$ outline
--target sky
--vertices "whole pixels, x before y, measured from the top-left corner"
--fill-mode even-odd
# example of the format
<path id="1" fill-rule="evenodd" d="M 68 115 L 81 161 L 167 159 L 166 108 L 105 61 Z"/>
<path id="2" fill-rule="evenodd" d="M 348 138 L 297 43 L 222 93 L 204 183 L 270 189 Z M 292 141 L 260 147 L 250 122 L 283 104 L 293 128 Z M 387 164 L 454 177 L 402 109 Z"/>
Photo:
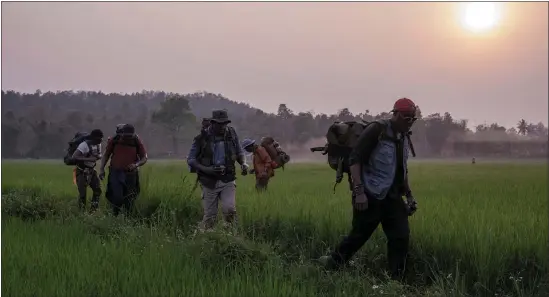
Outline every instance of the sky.
<path id="1" fill-rule="evenodd" d="M 354 114 L 368 110 L 374 113 L 390 110 L 395 100 L 403 96 L 413 99 L 425 114 L 448 111 L 457 119 L 466 118 L 473 124 L 498 122 L 508 127 L 515 126 L 519 119 L 548 124 L 548 3 L 500 3 L 500 21 L 493 29 L 480 34 L 464 29 L 461 3 L 313 3 L 309 2 L 277 3 L 199 3 L 167 2 L 161 3 L 3 2 L 1 15 L 2 89 L 29 92 L 54 90 L 100 90 L 104 92 L 133 92 L 147 90 L 187 93 L 203 90 L 223 94 L 230 99 L 246 103 L 269 112 L 275 112 L 280 103 L 286 103 L 293 111 L 312 111 L 316 113 L 333 113 L 342 108 L 349 108 Z"/>

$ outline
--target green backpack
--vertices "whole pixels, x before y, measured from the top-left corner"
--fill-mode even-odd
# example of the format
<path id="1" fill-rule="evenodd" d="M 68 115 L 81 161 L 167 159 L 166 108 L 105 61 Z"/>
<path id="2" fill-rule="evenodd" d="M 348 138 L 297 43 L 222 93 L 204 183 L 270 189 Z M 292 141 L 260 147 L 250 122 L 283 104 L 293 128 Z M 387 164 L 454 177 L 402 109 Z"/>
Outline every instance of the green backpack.
<path id="1" fill-rule="evenodd" d="M 325 146 L 319 147 L 314 147 L 310 148 L 311 152 L 316 152 L 320 151 L 323 155 L 327 155 L 328 166 L 336 171 L 336 179 L 334 187 L 334 192 L 337 185 L 342 181 L 344 173 L 347 173 L 349 181 L 350 177 L 349 157 L 352 150 L 357 143 L 359 137 L 364 129 L 373 123 L 379 123 L 386 127 L 387 123 L 386 120 L 378 120 L 370 122 L 360 121 L 334 122 L 328 129 L 326 136 L 327 142 Z M 409 136 L 412 132 L 408 132 L 407 136 L 413 156 L 415 157 L 415 153 Z M 383 129 L 378 139 L 385 137 L 385 129 Z"/>

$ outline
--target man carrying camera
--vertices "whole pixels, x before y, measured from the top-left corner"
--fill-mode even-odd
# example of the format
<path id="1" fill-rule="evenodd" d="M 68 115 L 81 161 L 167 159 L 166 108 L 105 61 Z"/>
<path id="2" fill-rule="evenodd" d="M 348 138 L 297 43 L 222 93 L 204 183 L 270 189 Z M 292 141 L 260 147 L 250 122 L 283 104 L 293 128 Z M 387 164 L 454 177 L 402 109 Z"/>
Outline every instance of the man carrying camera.
<path id="1" fill-rule="evenodd" d="M 187 158 L 187 163 L 196 170 L 202 190 L 202 201 L 204 212 L 202 224 L 204 229 L 209 229 L 213 228 L 216 222 L 218 207 L 218 201 L 221 201 L 223 217 L 226 223 L 233 225 L 237 222 L 235 197 L 236 191 L 236 173 L 235 160 L 241 165 L 242 175 L 247 174 L 248 166 L 245 162 L 245 157 L 236 133 L 233 127 L 227 126 L 230 122 L 226 110 L 214 110 L 210 121 L 211 125 L 206 129 L 205 133 L 201 133 L 195 137 Z"/>

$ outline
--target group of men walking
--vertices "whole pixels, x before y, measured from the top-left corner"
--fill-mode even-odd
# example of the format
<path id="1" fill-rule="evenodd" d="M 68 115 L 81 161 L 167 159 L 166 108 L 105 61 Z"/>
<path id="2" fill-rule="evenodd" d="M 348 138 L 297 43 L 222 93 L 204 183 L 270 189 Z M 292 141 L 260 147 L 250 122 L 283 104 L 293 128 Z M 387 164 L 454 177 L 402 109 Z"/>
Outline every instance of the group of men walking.
<path id="1" fill-rule="evenodd" d="M 104 155 L 102 152 L 101 145 L 104 135 L 100 129 L 92 130 L 88 138 L 80 143 L 71 157 L 76 161 L 75 170 L 75 177 L 79 195 L 79 206 L 83 211 L 86 206 L 87 186 L 91 188 L 93 192 L 91 203 L 90 212 L 94 212 L 98 209 L 100 197 L 102 193 L 101 182 L 105 177 L 105 170 L 106 164 L 110 160 L 106 191 L 105 195 L 111 206 L 114 215 L 117 216 L 123 209 L 127 213 L 132 211 L 134 202 L 140 192 L 139 177 L 139 168 L 145 164 L 148 158 L 144 144 L 135 132 L 135 128 L 129 124 L 118 125 L 115 137 L 109 137 Z M 96 163 L 100 160 L 99 174 L 95 169 Z"/>
<path id="2" fill-rule="evenodd" d="M 335 248 L 332 253 L 319 259 L 328 269 L 336 269 L 344 265 L 365 243 L 380 223 L 387 238 L 387 253 L 390 274 L 393 279 L 402 279 L 405 270 L 409 240 L 408 217 L 416 211 L 417 205 L 408 182 L 408 144 L 405 137 L 416 119 L 416 105 L 410 99 L 402 98 L 395 102 L 390 119 L 368 125 L 362 132 L 349 158 L 353 213 L 351 232 Z M 241 142 L 234 128 L 227 124 L 231 123 L 225 110 L 214 110 L 211 118 L 203 119 L 201 132 L 194 138 L 187 160 L 191 172 L 195 172 L 202 191 L 203 229 L 212 229 L 215 225 L 220 202 L 224 223 L 234 226 L 237 221 L 236 188 L 237 162 L 242 175 L 254 173 L 256 177 L 256 189 L 262 191 L 266 189 L 269 181 L 274 175 L 273 161 L 263 147 L 248 138 Z M 123 125 L 117 135 L 108 141 L 105 154 L 101 157 L 101 142 L 104 134 L 99 130 L 92 131 L 89 140 L 79 146 L 73 157 L 80 161 L 76 174 L 81 206 L 85 205 L 87 185 L 93 189 L 92 210 L 97 209 L 101 189 L 99 180 L 104 178 L 106 162 L 111 158 L 106 197 L 111 203 L 115 214 L 119 214 L 121 207 L 131 211 L 133 200 L 139 192 L 139 181 L 138 168 L 146 163 L 147 157 L 144 145 L 136 135 L 132 125 Z M 245 152 L 253 154 L 253 169 L 249 170 L 245 157 Z M 101 160 L 99 175 L 93 168 L 97 160 Z M 401 198 L 406 195 L 406 202 Z"/>

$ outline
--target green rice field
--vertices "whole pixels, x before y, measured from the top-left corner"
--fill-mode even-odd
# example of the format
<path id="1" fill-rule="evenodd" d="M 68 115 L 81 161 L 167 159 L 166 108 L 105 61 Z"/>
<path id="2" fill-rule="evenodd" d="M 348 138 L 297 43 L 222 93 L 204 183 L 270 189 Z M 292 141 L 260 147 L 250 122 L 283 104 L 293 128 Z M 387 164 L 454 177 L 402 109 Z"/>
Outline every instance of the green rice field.
<path id="1" fill-rule="evenodd" d="M 350 229 L 352 209 L 346 179 L 332 192 L 335 173 L 325 164 L 289 164 L 284 171 L 278 170 L 267 193 L 256 194 L 253 176 L 237 177 L 238 232 L 234 235 L 220 230 L 205 233 L 197 232 L 197 225 L 201 218 L 200 188 L 191 193 L 195 177 L 189 173 L 185 161 L 150 162 L 141 169 L 142 191 L 137 203 L 137 215 L 127 218 L 110 216 L 103 196 L 100 211 L 92 215 L 77 212 L 77 191 L 72 182 L 72 168 L 59 162 L 2 161 L 2 269 L 1 296 L 274 296 L 549 296 L 549 278 L 548 167 L 542 163 L 463 163 L 415 162 L 410 164 L 410 179 L 419 209 L 410 219 L 411 241 L 408 280 L 404 283 L 391 282 L 386 279 L 385 237 L 380 227 L 347 267 L 338 272 L 326 271 L 314 260 L 328 252 Z"/>

